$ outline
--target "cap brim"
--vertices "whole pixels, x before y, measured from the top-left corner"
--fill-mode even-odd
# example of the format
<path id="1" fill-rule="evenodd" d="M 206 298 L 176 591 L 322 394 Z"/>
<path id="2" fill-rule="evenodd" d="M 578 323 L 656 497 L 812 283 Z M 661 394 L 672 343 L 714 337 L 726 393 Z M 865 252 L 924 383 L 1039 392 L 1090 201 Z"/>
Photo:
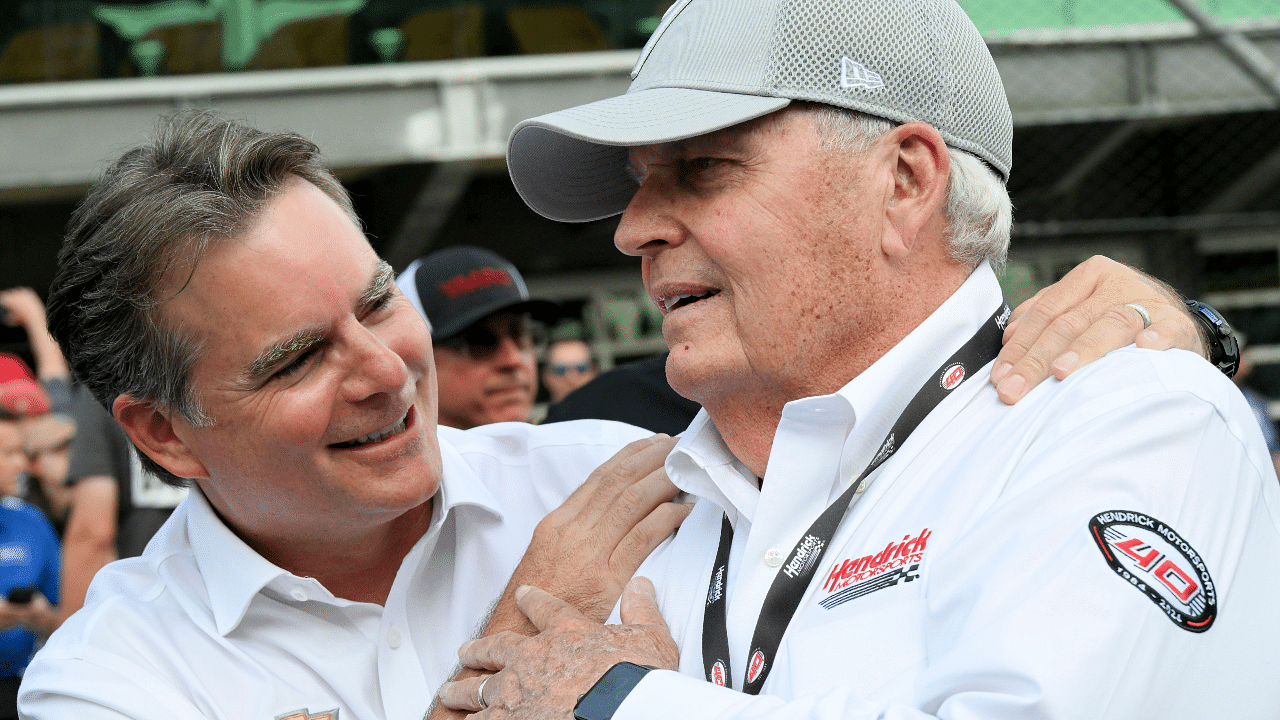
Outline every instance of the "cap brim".
<path id="1" fill-rule="evenodd" d="M 487 305 L 473 307 L 467 312 L 452 319 L 452 321 L 439 327 L 432 326 L 432 341 L 438 342 L 459 333 L 486 316 L 497 312 L 528 313 L 533 319 L 549 325 L 560 319 L 563 311 L 560 305 L 552 301 L 532 299 L 504 305 L 491 306 Z"/>
<path id="2" fill-rule="evenodd" d="M 679 140 L 719 130 L 777 111 L 790 104 L 790 99 L 685 88 L 657 88 L 639 91 L 526 120 L 515 126 L 509 139 L 507 160 L 513 183 L 524 201 L 534 210 L 549 219 L 568 222 L 586 222 L 622 213 L 638 188 L 627 171 L 628 147 Z"/>

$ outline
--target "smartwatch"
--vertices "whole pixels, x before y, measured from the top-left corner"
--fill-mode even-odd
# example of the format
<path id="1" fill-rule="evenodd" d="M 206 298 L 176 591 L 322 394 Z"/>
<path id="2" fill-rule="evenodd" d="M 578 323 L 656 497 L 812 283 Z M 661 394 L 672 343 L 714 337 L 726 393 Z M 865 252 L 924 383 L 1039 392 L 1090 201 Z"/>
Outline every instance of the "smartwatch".
<path id="1" fill-rule="evenodd" d="M 1217 311 L 1208 305 L 1194 300 L 1186 300 L 1185 304 L 1200 328 L 1201 335 L 1209 349 L 1209 361 L 1229 377 L 1233 377 L 1239 368 L 1240 354 L 1238 342 L 1230 326 Z"/>
<path id="2" fill-rule="evenodd" d="M 624 661 L 614 665 L 585 693 L 579 697 L 572 714 L 576 720 L 610 720 L 627 696 L 647 673 L 656 668 Z"/>

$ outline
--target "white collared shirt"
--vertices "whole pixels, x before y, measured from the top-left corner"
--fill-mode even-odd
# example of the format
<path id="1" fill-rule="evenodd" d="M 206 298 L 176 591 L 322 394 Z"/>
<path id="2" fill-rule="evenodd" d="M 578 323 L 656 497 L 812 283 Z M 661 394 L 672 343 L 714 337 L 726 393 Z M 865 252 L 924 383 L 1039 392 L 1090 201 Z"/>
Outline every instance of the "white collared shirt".
<path id="1" fill-rule="evenodd" d="M 659 603 L 681 650 L 681 672 L 653 671 L 631 692 L 614 719 L 683 718 L 1133 718 L 1280 718 L 1280 627 L 1273 608 L 1280 599 L 1280 491 L 1259 431 L 1237 389 L 1208 363 L 1188 353 L 1122 349 L 1060 381 L 1045 382 L 1013 407 L 1001 403 L 988 379 L 990 367 L 965 369 L 970 378 L 940 404 L 877 472 L 838 528 L 786 633 L 759 697 L 706 683 L 701 648 L 704 609 L 724 513 L 735 527 L 725 586 L 732 686 L 741 688 L 763 599 L 779 568 L 811 523 L 866 467 L 910 398 L 997 308 L 1001 295 L 993 272 L 984 265 L 941 307 L 889 353 L 835 394 L 790 402 L 784 408 L 762 485 L 728 450 L 704 412 L 694 421 L 667 462 L 668 473 L 680 488 L 702 498 L 676 535 L 639 569 L 657 585 Z M 1155 529 L 1113 522 L 1124 518 L 1166 523 L 1192 554 L 1152 538 Z M 1156 601 L 1186 594 L 1191 616 L 1180 626 Z M 1194 613 L 1211 593 L 1216 603 L 1212 625 Z M 1209 582 L 1194 566 L 1202 558 Z"/>
<path id="2" fill-rule="evenodd" d="M 29 667 L 22 686 L 22 713 L 32 718 L 222 718 L 236 720 L 321 717 L 327 720 L 419 720 L 457 663 L 457 647 L 475 634 L 527 546 L 536 523 L 623 445 L 651 433 L 619 423 L 581 421 L 542 427 L 507 422 L 466 431 L 440 428 L 444 476 L 429 529 L 403 560 L 385 606 L 337 599 L 315 579 L 290 574 L 255 553 L 225 526 L 197 490 L 175 512 L 140 557 L 110 564 L 94 578 L 85 607 L 58 630 Z"/>

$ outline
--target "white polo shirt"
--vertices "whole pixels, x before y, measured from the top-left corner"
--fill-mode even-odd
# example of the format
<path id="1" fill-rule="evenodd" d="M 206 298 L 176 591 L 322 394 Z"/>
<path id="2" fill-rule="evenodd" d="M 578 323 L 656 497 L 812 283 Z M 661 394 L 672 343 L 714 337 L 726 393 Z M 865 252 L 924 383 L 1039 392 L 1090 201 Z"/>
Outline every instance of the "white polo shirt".
<path id="1" fill-rule="evenodd" d="M 668 473 L 679 487 L 702 498 L 674 538 L 653 554 L 639 572 L 655 580 L 660 604 L 681 649 L 681 672 L 658 671 L 648 674 L 623 703 L 615 720 L 662 718 L 1162 718 L 1280 718 L 1280 531 L 1280 491 L 1260 433 L 1242 396 L 1224 376 L 1193 354 L 1123 349 L 1061 381 L 1046 382 L 1013 407 L 1000 403 L 984 369 L 968 368 L 969 379 L 941 403 L 882 467 L 840 524 L 785 635 L 759 697 L 706 683 L 701 646 L 704 609 L 724 511 L 736 529 L 724 585 L 733 687 L 741 689 L 759 609 L 781 564 L 820 512 L 867 466 L 910 397 L 994 311 L 1001 295 L 993 273 L 983 265 L 938 311 L 874 365 L 834 395 L 796 400 L 785 407 L 762 484 L 730 453 L 704 412 L 694 421 L 667 462 Z"/>
<path id="2" fill-rule="evenodd" d="M 94 578 L 85 607 L 57 631 L 29 667 L 22 684 L 20 705 L 25 716 L 35 718 L 224 718 L 228 720 L 306 720 L 421 719 L 439 685 L 453 673 L 459 645 L 474 635 L 526 549 L 536 523 L 623 445 L 651 433 L 619 423 L 581 421 L 541 427 L 509 422 L 465 431 L 440 428 L 444 476 L 429 529 L 404 559 L 384 607 L 336 598 L 316 580 L 287 573 L 251 550 L 222 523 L 201 493 L 193 491 L 151 542 L 143 556 L 110 564 Z"/>

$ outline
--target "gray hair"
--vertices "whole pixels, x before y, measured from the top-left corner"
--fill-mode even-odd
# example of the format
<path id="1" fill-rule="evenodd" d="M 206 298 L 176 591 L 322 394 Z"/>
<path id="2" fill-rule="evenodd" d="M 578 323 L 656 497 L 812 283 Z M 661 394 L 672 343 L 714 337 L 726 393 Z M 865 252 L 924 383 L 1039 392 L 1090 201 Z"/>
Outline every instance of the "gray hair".
<path id="1" fill-rule="evenodd" d="M 321 189 L 355 221 L 355 214 L 345 188 L 320 164 L 318 146 L 296 134 L 263 132 L 208 111 L 183 111 L 161 120 L 151 142 L 127 152 L 104 172 L 72 214 L 48 302 L 50 332 L 60 344 L 76 377 L 109 412 L 116 398 L 123 394 L 176 414 L 197 427 L 211 425 L 189 383 L 190 372 L 201 351 L 200 338 L 164 323 L 161 311 L 166 301 L 181 291 L 210 245 L 234 236 L 250 225 L 290 178 L 299 177 Z M 170 485 L 188 484 L 139 453 L 144 466 Z M 160 297 L 161 285 L 180 288 Z"/>
<path id="2" fill-rule="evenodd" d="M 981 160 L 969 152 L 948 146 L 950 165 L 946 210 L 948 218 L 947 239 L 951 258 L 972 268 L 986 259 L 997 271 L 1003 267 L 1008 251 L 1012 219 L 1012 205 L 1006 187 L 997 173 Z M 806 106 L 812 109 L 824 144 L 829 150 L 858 154 L 867 151 L 873 142 L 898 124 L 891 121 L 845 108 L 815 104 Z"/>

